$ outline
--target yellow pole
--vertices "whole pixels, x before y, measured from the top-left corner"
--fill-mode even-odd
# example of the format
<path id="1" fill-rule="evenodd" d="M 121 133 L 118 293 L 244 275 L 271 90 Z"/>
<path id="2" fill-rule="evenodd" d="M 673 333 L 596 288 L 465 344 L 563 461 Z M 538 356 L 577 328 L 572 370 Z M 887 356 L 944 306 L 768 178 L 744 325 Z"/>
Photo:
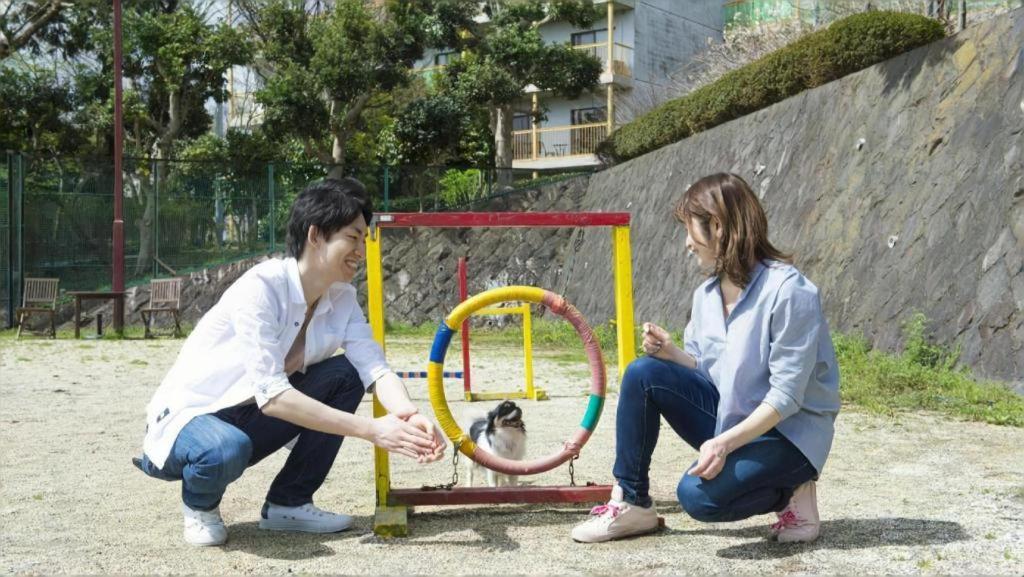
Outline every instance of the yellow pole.
<path id="1" fill-rule="evenodd" d="M 378 227 L 372 226 L 366 241 L 367 278 L 368 296 L 368 315 L 373 337 L 383 349 L 385 345 L 385 337 L 381 248 L 381 238 L 382 230 Z M 390 487 L 389 466 L 389 459 L 387 451 L 374 446 L 375 479 L 377 507 L 386 507 Z M 374 393 L 373 398 L 373 417 L 385 416 L 386 412 Z"/>
<path id="2" fill-rule="evenodd" d="M 606 70 L 609 74 L 613 73 L 613 50 L 614 28 L 614 3 L 610 1 L 607 4 L 607 44 L 606 48 L 607 52 L 607 57 Z"/>
<path id="3" fill-rule="evenodd" d="M 610 84 L 606 87 L 607 93 L 607 103 L 606 107 L 607 121 L 607 136 L 610 136 L 614 128 L 615 109 L 614 106 L 614 88 L 612 84 Z"/>
<path id="4" fill-rule="evenodd" d="M 607 132 L 606 137 L 611 135 L 614 128 L 614 65 L 613 61 L 614 55 L 614 3 L 610 1 L 607 4 L 607 71 L 609 75 L 609 82 L 606 88 L 607 92 L 606 118 L 607 126 Z"/>
<path id="5" fill-rule="evenodd" d="M 538 157 L 538 150 L 539 146 L 538 137 L 538 123 L 537 119 L 538 105 L 538 97 L 536 91 L 532 95 L 532 103 L 531 108 L 532 112 L 531 119 L 531 159 L 536 160 Z"/>
<path id="6" fill-rule="evenodd" d="M 534 386 L 533 375 L 532 342 L 532 321 L 531 308 L 529 303 L 523 303 L 523 322 L 522 327 L 523 333 L 524 363 L 526 394 L 527 398 L 534 400 L 538 400 Z"/>
<path id="7" fill-rule="evenodd" d="M 613 231 L 613 253 L 617 340 L 619 364 L 618 368 L 620 380 L 626 368 L 635 358 L 634 324 L 631 261 L 631 251 L 628 226 L 614 226 Z"/>

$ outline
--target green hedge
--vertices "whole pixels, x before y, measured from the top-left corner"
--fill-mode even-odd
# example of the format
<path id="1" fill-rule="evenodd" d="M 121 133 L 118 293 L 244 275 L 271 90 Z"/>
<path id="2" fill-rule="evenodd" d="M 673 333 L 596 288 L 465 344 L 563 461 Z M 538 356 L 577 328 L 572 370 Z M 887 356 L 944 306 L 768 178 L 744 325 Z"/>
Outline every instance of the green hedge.
<path id="1" fill-rule="evenodd" d="M 718 125 L 766 107 L 807 89 L 816 87 L 941 38 L 945 35 L 942 24 L 935 20 L 914 14 L 876 11 L 854 15 L 835 22 L 826 29 L 809 34 L 789 45 L 724 75 L 716 81 L 675 100 L 669 101 L 614 132 L 599 148 L 599 154 L 608 161 L 617 162 L 634 158 Z"/>

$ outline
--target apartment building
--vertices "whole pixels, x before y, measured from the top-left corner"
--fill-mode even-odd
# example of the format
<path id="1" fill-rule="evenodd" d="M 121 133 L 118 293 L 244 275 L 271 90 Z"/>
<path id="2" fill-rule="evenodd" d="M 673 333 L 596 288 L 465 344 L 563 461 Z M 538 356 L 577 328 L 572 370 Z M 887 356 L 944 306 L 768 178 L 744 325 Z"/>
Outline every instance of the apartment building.
<path id="1" fill-rule="evenodd" d="M 604 68 L 597 89 L 574 100 L 566 99 L 526 86 L 514 119 L 514 168 L 534 170 L 596 165 L 599 161 L 594 153 L 597 146 L 614 129 L 629 120 L 619 110 L 627 100 L 666 81 L 669 74 L 685 64 L 697 53 L 705 48 L 709 40 L 721 40 L 723 24 L 723 0 L 593 0 L 604 16 L 586 29 L 577 29 L 566 23 L 549 23 L 540 28 L 545 42 L 570 44 L 574 49 L 587 51 L 603 62 Z M 445 65 L 455 54 L 436 50 L 428 54 L 415 67 L 427 74 Z M 535 109 L 546 109 L 546 119 L 533 123 L 531 111 Z"/>

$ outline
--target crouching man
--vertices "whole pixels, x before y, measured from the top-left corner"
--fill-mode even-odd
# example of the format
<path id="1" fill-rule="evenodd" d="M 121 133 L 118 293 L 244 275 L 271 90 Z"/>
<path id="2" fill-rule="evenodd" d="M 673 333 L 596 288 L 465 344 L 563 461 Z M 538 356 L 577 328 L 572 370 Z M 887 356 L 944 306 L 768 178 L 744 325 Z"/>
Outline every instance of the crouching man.
<path id="1" fill-rule="evenodd" d="M 196 326 L 147 407 L 147 428 L 142 457 L 133 461 L 144 473 L 159 479 L 181 481 L 185 541 L 194 545 L 222 545 L 228 536 L 218 508 L 227 487 L 247 469 L 288 444 L 293 449 L 267 492 L 259 523 L 260 529 L 324 533 L 342 531 L 351 526 L 352 517 L 322 510 L 313 504 L 313 495 L 324 482 L 345 437 L 356 437 L 423 463 L 439 460 L 446 448 L 442 434 L 412 404 L 402 381 L 390 370 L 358 304 L 352 280 L 365 257 L 365 237 L 373 210 L 364 186 L 353 179 L 329 179 L 309 186 L 294 200 L 287 235 L 288 258 L 261 262 L 238 279 Z M 389 414 L 376 420 L 353 414 L 371 386 Z"/>

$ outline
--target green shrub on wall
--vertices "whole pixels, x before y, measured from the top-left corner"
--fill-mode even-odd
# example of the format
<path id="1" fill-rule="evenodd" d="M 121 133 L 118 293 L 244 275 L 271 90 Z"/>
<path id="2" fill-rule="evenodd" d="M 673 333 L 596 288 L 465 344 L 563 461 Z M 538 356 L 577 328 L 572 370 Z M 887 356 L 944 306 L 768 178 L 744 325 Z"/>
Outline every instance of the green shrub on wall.
<path id="1" fill-rule="evenodd" d="M 451 169 L 444 172 L 439 181 L 441 200 L 448 206 L 470 201 L 480 196 L 483 190 L 483 173 L 477 169 L 460 170 L 456 169 Z"/>
<path id="2" fill-rule="evenodd" d="M 865 12 L 837 21 L 827 28 L 807 35 L 795 42 L 745 66 L 725 74 L 719 79 L 684 96 L 666 103 L 615 131 L 599 148 L 599 153 L 606 161 L 618 162 L 634 158 L 718 125 L 769 106 L 804 90 L 816 87 L 941 38 L 945 35 L 941 22 L 914 14 L 890 12 Z"/>

